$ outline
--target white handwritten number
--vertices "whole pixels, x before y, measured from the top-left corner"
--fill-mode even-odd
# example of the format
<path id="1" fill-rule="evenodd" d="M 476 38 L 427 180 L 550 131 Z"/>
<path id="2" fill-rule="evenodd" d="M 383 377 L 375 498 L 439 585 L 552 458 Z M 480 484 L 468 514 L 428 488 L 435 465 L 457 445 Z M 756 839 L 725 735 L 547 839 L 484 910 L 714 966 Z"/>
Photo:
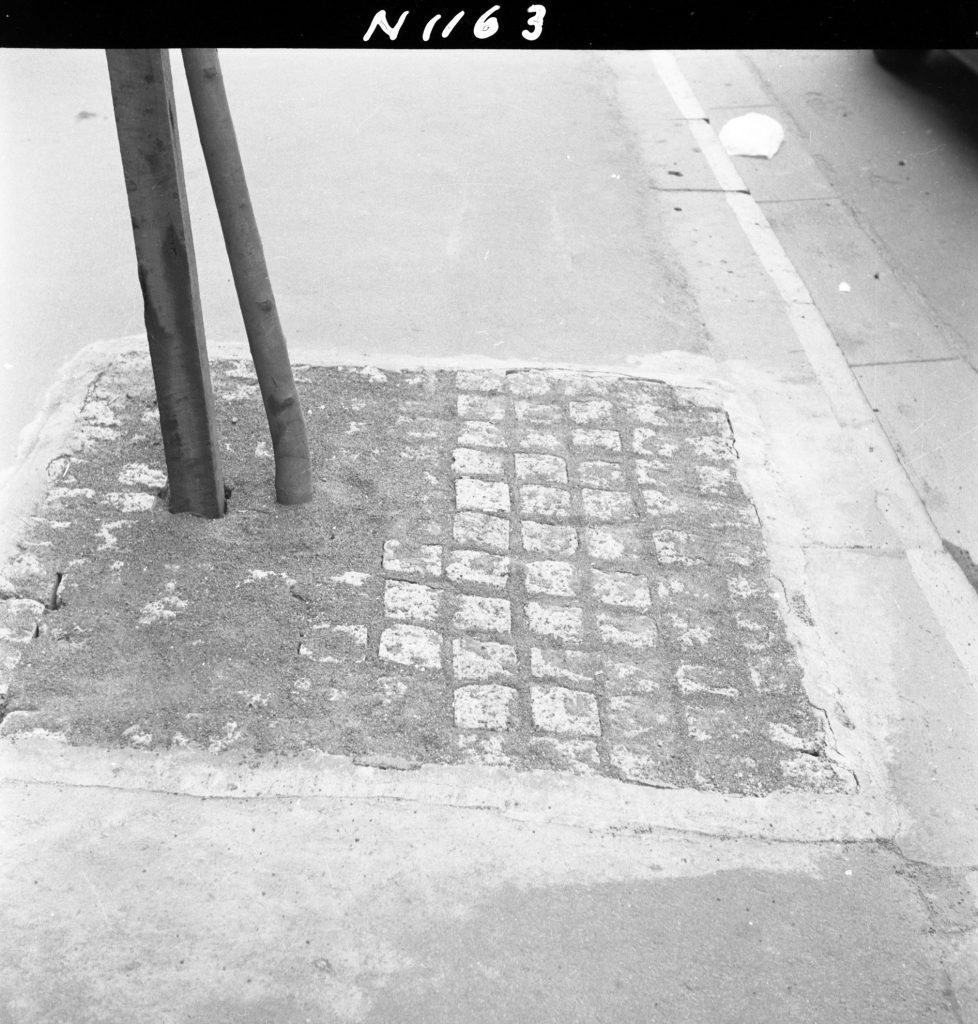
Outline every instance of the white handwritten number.
<path id="1" fill-rule="evenodd" d="M 442 32 L 442 38 L 447 38 L 459 22 L 464 17 L 465 11 L 460 11 L 451 19 Z"/>
<path id="2" fill-rule="evenodd" d="M 499 10 L 499 5 L 495 5 L 482 14 L 476 22 L 473 29 L 475 37 L 479 39 L 485 39 L 490 37 L 498 31 L 499 25 L 498 20 L 492 16 L 495 11 Z"/>
<path id="3" fill-rule="evenodd" d="M 529 41 L 534 41 L 539 38 L 542 32 L 543 22 L 546 13 L 546 9 L 543 5 L 535 4 L 527 8 L 529 16 L 527 25 L 533 31 L 523 30 L 522 34 L 523 38 Z"/>
<path id="4" fill-rule="evenodd" d="M 428 42 L 430 39 L 431 33 L 436 23 L 441 18 L 441 14 L 437 14 L 428 21 L 422 35 L 423 42 Z"/>

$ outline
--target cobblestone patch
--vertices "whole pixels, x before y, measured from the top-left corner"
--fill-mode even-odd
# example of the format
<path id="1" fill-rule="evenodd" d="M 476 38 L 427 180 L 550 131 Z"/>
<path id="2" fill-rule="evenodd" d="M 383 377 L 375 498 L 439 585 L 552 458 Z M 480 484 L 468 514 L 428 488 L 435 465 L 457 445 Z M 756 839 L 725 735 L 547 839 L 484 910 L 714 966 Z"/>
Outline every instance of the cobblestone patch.
<path id="1" fill-rule="evenodd" d="M 77 742 L 98 738 L 136 746 L 181 745 L 282 751 L 310 745 L 335 753 L 412 762 L 454 761 L 607 775 L 637 784 L 759 794 L 782 790 L 847 790 L 853 781 L 828 755 L 821 719 L 805 697 L 801 667 L 775 601 L 757 513 L 738 481 L 736 443 L 726 414 L 688 390 L 634 378 L 538 369 L 386 372 L 360 368 L 301 368 L 318 489 L 313 504 L 285 511 L 270 503 L 269 461 L 254 454 L 268 439 L 246 364 L 217 363 L 213 385 L 228 477 L 234 482 L 228 517 L 213 524 L 169 515 L 156 492 L 166 482 L 150 376 L 131 367 L 122 390 L 108 377 L 92 390 L 81 451 L 67 454 L 27 544 L 32 570 L 5 584 L 0 602 L 0 696 L 9 690 L 8 709 L 59 715 Z M 55 569 L 67 579 L 64 606 L 50 609 L 46 592 Z"/>

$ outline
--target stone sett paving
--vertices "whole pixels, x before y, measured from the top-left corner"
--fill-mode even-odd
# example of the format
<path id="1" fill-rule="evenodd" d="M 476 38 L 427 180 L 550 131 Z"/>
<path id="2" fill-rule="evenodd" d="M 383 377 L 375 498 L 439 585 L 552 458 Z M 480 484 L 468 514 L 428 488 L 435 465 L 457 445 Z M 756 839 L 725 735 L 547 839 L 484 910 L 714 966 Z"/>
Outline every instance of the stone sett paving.
<path id="1" fill-rule="evenodd" d="M 233 627 L 207 604 L 211 565 L 236 574 L 235 601 L 268 601 L 282 647 L 234 639 L 196 671 L 198 693 L 212 692 L 230 656 L 266 666 L 265 683 L 244 690 L 248 706 L 218 729 L 214 701 L 182 716 L 175 708 L 115 719 L 124 743 L 149 746 L 202 743 L 224 750 L 249 735 L 259 748 L 276 749 L 277 736 L 364 758 L 477 763 L 605 775 L 636 783 L 753 794 L 782 790 L 846 790 L 852 779 L 827 757 L 821 722 L 804 695 L 800 665 L 775 603 L 757 512 L 738 482 L 735 440 L 727 416 L 688 390 L 624 376 L 530 369 L 396 372 L 354 368 L 298 368 L 300 387 L 311 400 L 308 420 L 318 479 L 315 505 L 290 512 L 292 552 L 268 551 L 260 569 L 236 550 L 263 526 L 254 466 L 271 473 L 248 367 L 224 363 L 214 369 L 222 438 L 231 434 L 225 457 L 238 479 L 227 518 L 214 527 L 208 558 L 187 553 L 192 526 L 174 533 L 171 578 L 132 602 L 132 631 L 153 638 L 155 656 L 171 667 L 177 692 L 183 646 L 205 645 L 210 614 L 216 635 Z M 130 523 L 148 515 L 159 530 L 187 517 L 168 517 L 130 451 L 102 482 L 84 480 L 84 456 L 55 496 L 46 536 L 64 536 L 73 511 L 107 489 L 114 512 L 90 528 L 94 543 L 74 559 L 80 605 L 90 565 L 118 576 L 139 554 Z M 152 420 L 152 389 L 145 386 L 113 409 L 108 431 L 89 443 L 105 446 Z M 11 708 L 45 709 L 43 677 L 52 675 L 35 640 L 23 666 L 26 682 L 11 687 Z M 335 522 L 327 544 L 314 531 L 315 516 Z M 22 595 L 6 601 L 8 617 L 25 614 Z M 210 733 L 194 732 L 193 714 L 210 721 Z M 69 707 L 63 688 L 51 706 Z M 270 602 L 273 592 L 300 600 Z M 217 563 L 223 536 L 227 563 Z"/>

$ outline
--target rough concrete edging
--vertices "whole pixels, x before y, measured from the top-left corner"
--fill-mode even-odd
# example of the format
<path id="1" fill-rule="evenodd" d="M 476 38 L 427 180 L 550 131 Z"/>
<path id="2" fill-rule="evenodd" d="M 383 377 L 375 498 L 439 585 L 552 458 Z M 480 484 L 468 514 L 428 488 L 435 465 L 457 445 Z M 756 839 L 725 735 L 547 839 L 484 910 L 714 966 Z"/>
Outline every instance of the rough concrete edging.
<path id="1" fill-rule="evenodd" d="M 787 802 L 747 800 L 691 791 L 684 799 L 675 794 L 639 815 L 642 823 L 669 819 L 678 814 L 682 828 L 714 834 L 729 819 L 732 836 L 754 834 L 773 828 L 787 835 L 808 835 L 811 830 L 825 840 L 836 826 L 851 838 L 881 837 L 893 832 L 895 820 L 885 801 L 886 772 L 870 739 L 858 733 L 833 727 L 835 687 L 831 683 L 828 660 L 816 628 L 793 609 L 789 596 L 803 599 L 807 589 L 805 559 L 798 546 L 802 528 L 779 494 L 776 469 L 767 464 L 762 426 L 750 400 L 711 357 L 678 351 L 630 358 L 628 366 L 591 364 L 586 367 L 475 356 L 439 360 L 397 357 L 371 362 L 386 369 L 429 368 L 461 369 L 533 367 L 660 380 L 690 391 L 698 400 L 724 408 L 738 424 L 736 441 L 744 485 L 758 506 L 773 574 L 784 593 L 773 593 L 805 668 L 805 685 L 812 703 L 824 715 L 830 758 L 859 782 L 857 795 L 812 804 L 813 798 L 787 795 Z M 22 445 L 21 476 L 35 481 L 35 489 L 23 496 L 30 501 L 47 482 L 46 466 L 66 441 L 81 402 L 94 379 L 114 360 L 147 351 L 145 335 L 90 344 L 65 371 L 68 380 L 56 386 L 42 413 L 32 425 L 32 443 Z M 248 346 L 238 342 L 211 342 L 212 359 L 249 360 Z M 335 361 L 321 352 L 297 349 L 291 353 L 294 365 L 329 366 Z M 58 756 L 63 771 L 49 779 L 66 785 L 78 781 L 70 766 L 67 752 Z M 228 792 L 252 791 L 238 778 Z M 272 785 L 275 792 L 291 792 L 280 779 Z M 789 826 L 784 819 L 789 810 L 799 824 Z M 38 762 L 39 780 L 49 778 Z M 90 784 L 121 784 L 113 774 L 107 783 Z"/>
<path id="2" fill-rule="evenodd" d="M 93 381 L 116 359 L 123 355 L 140 349 L 146 351 L 145 334 L 89 343 L 62 367 L 44 397 L 42 407 L 20 434 L 17 454 L 13 465 L 0 476 L 0 565 L 7 561 L 21 531 L 19 526 L 31 513 L 52 481 L 46 472 L 50 462 L 59 455 L 74 426 Z"/>
<path id="3" fill-rule="evenodd" d="M 148 751 L 71 747 L 60 734 L 37 731 L 0 739 L 0 776 L 6 783 L 156 792 L 212 799 L 290 799 L 318 797 L 379 803 L 391 801 L 490 810 L 516 820 L 564 824 L 587 829 L 634 832 L 661 830 L 700 834 L 723 838 L 759 838 L 773 842 L 804 843 L 892 840 L 902 825 L 900 813 L 878 793 L 817 795 L 810 793 L 778 793 L 765 797 L 744 797 L 687 790 L 670 790 L 623 784 L 613 779 L 544 771 L 519 772 L 499 767 L 425 765 L 409 770 L 355 764 L 350 758 L 310 751 L 274 762 L 196 750 Z"/>

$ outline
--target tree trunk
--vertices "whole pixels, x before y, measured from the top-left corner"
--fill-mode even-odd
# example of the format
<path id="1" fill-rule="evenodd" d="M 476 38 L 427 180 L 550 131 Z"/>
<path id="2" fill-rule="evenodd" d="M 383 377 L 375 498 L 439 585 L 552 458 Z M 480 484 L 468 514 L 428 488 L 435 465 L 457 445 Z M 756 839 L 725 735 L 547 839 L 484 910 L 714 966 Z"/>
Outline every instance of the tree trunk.
<path id="1" fill-rule="evenodd" d="M 222 228 L 240 306 L 269 425 L 275 458 L 275 481 L 277 502 L 290 505 L 309 501 L 312 496 L 311 470 L 305 423 L 276 306 L 241 161 L 216 49 L 184 49 L 182 53 L 200 138 Z"/>
<path id="2" fill-rule="evenodd" d="M 115 116 L 136 251 L 147 336 L 156 389 L 169 486 L 169 511 L 217 519 L 224 515 L 226 505 L 191 230 L 183 174 L 168 52 L 157 49 L 106 50 Z"/>

